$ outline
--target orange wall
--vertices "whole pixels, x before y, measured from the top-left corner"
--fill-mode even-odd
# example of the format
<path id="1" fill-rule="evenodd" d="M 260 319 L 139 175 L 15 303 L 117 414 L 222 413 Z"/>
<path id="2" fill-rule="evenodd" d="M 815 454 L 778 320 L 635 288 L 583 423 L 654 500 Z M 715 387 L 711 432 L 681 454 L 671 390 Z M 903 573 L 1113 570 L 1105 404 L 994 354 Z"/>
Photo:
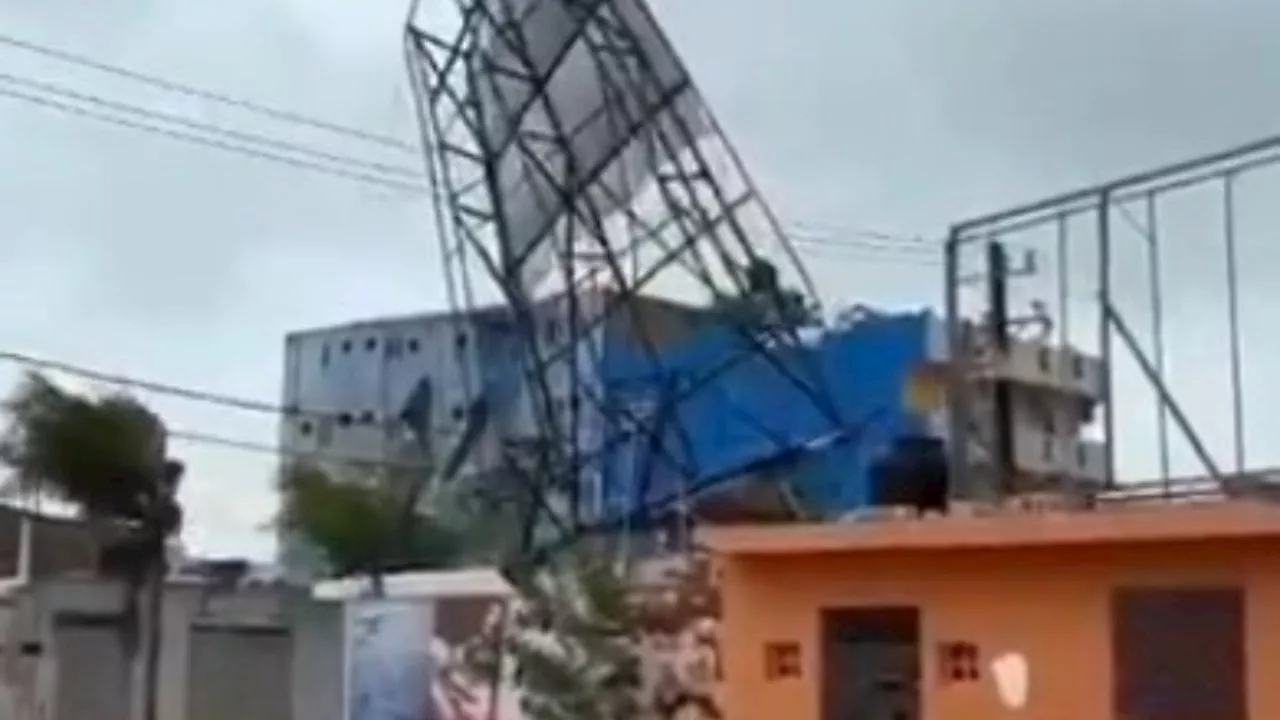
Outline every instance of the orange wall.
<path id="1" fill-rule="evenodd" d="M 1118 584 L 1247 584 L 1247 637 L 1249 641 L 1250 717 L 1260 720 L 1280 719 L 1280 683 L 1273 677 L 1280 664 L 1280 553 L 1264 542 L 1235 540 L 1167 545 L 1009 550 L 736 557 L 719 561 L 723 605 L 721 644 L 724 674 L 723 699 L 726 720 L 820 720 L 820 608 L 918 604 L 922 613 L 921 631 L 923 716 L 924 720 L 1111 720 L 1109 590 Z M 1001 652 L 1018 651 L 1030 664 L 1030 700 L 1020 713 L 1000 705 L 988 675 L 979 682 L 939 686 L 935 659 L 937 642 L 972 641 L 980 647 L 984 664 Z M 771 642 L 796 642 L 801 644 L 802 674 L 796 678 L 765 680 L 764 645 Z"/>

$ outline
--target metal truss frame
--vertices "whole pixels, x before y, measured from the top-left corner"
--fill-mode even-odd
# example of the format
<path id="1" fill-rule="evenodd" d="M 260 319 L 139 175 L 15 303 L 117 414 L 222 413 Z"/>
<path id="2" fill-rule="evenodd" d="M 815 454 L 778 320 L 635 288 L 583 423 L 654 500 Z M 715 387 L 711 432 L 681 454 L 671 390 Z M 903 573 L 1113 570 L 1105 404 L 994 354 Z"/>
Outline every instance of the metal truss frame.
<path id="1" fill-rule="evenodd" d="M 1239 299 L 1235 187 L 1241 176 L 1280 165 L 1280 136 L 1272 136 L 1216 153 L 1149 170 L 952 224 L 946 245 L 946 314 L 955 364 L 948 383 L 950 468 L 955 492 L 962 496 L 990 497 L 998 492 L 991 479 L 972 471 L 971 443 L 953 439 L 970 437 L 970 419 L 975 407 L 968 378 L 970 370 L 968 316 L 961 307 L 961 287 L 966 283 L 960 257 L 965 250 L 985 242 L 1001 242 L 1020 233 L 1044 229 L 1056 242 L 1060 268 L 1056 281 L 1063 308 L 1072 281 L 1065 269 L 1068 247 L 1075 247 L 1071 222 L 1084 219 L 1092 228 L 1093 257 L 1097 259 L 1090 293 L 1095 301 L 1096 340 L 1105 371 L 1102 427 L 1108 450 L 1106 476 L 1115 481 L 1116 402 L 1112 392 L 1115 361 L 1125 353 L 1134 360 L 1156 396 L 1155 421 L 1162 484 L 1173 484 L 1169 458 L 1169 428 L 1178 429 L 1208 476 L 1221 482 L 1223 473 L 1166 379 L 1166 324 L 1162 269 L 1161 208 L 1175 193 L 1218 185 L 1218 206 L 1222 222 L 1216 247 L 1222 254 L 1226 288 L 1224 323 L 1227 329 L 1230 378 L 1233 469 L 1235 476 L 1247 472 Z M 1117 222 L 1123 223 L 1145 241 L 1149 295 L 1146 301 L 1152 320 L 1151 336 L 1146 344 L 1114 302 L 1117 285 L 1114 244 Z"/>
<path id="2" fill-rule="evenodd" d="M 494 9 L 503 2 L 510 16 L 511 0 L 454 0 L 462 24 L 456 32 L 440 36 L 408 22 L 405 37 L 405 51 L 423 134 L 449 302 L 456 310 L 475 307 L 473 266 L 478 265 L 498 286 L 524 339 L 525 377 L 536 396 L 535 411 L 544 441 L 535 443 L 535 482 L 544 492 L 566 496 L 569 518 L 558 517 L 545 496 L 535 502 L 568 537 L 596 530 L 581 514 L 580 474 L 599 458 L 627 442 L 648 422 L 625 407 L 610 407 L 580 382 L 570 403 L 569 433 L 556 418 L 548 375 L 553 364 L 568 361 L 572 378 L 580 378 L 577 353 L 584 341 L 620 312 L 659 274 L 678 267 L 715 290 L 717 282 L 708 253 L 728 269 L 729 291 L 741 295 L 749 292 L 732 252 L 749 261 L 761 256 L 735 212 L 746 204 L 760 204 L 788 260 L 795 265 L 809 297 L 816 302 L 816 292 L 801 263 L 712 118 L 712 132 L 725 147 L 746 187 L 733 196 L 720 184 L 707 156 L 699 148 L 697 133 L 672 107 L 684 93 L 697 93 L 690 80 L 664 92 L 637 118 L 623 99 L 654 96 L 659 84 L 652 61 L 613 1 L 585 0 L 568 4 L 578 16 L 580 39 L 589 48 L 605 90 L 604 110 L 614 131 L 644 143 L 647 169 L 662 200 L 661 218 L 651 219 L 618 198 L 607 198 L 615 207 L 606 210 L 594 195 L 583 191 L 615 157 L 595 168 L 571 169 L 575 183 L 556 183 L 556 198 L 575 220 L 561 237 L 542 236 L 540 243 L 555 242 L 568 306 L 567 343 L 547 353 L 538 337 L 534 301 L 513 281 L 492 250 L 496 240 L 507 236 L 495 163 L 502 152 L 515 146 L 547 183 L 557 178 L 540 160 L 539 149 L 551 148 L 569 158 L 569 137 L 546 90 L 555 68 L 538 72 L 518 23 L 502 23 Z M 761 356 L 780 374 L 796 383 L 837 427 L 846 426 L 816 371 L 803 378 L 776 358 L 774 347 L 799 345 L 800 339 L 794 327 L 735 327 L 747 350 L 677 393 L 664 393 L 659 417 L 742 362 Z M 498 81 L 522 83 L 530 106 L 537 105 L 552 122 L 552 134 L 516 128 L 500 145 L 483 126 L 475 88 Z M 589 273 L 581 272 L 584 256 L 603 264 L 612 288 L 597 317 L 585 318 L 578 295 L 588 289 Z M 621 421 L 592 453 L 579 446 L 582 400 Z M 517 59 L 525 72 L 495 66 L 481 49 L 483 38 L 498 38 Z M 607 234 L 605 219 L 610 211 L 624 215 L 629 232 L 621 244 Z M 623 266 L 644 245 L 660 250 L 659 259 L 647 268 Z M 659 438 L 645 444 L 651 451 L 682 467 Z M 638 327 L 645 352 L 657 356 L 655 339 Z M 687 453 L 691 442 L 683 428 L 674 427 L 679 442 Z M 775 311 L 782 312 L 784 297 L 774 292 Z M 698 477 L 696 468 L 680 467 L 687 477 Z M 650 517 L 632 518 L 642 526 Z"/>

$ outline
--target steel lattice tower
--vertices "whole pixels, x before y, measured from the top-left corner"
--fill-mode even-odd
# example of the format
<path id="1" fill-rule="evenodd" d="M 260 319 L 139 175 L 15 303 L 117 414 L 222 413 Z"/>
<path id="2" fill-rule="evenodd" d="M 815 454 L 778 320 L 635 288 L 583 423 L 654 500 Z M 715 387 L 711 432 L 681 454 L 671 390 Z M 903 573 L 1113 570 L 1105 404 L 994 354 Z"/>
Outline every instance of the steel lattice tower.
<path id="1" fill-rule="evenodd" d="M 726 479 L 689 466 L 687 431 L 676 409 L 740 362 L 763 362 L 807 391 L 805 396 L 830 415 L 833 429 L 847 427 L 824 390 L 822 378 L 793 350 L 802 345 L 805 321 L 820 315 L 814 288 L 770 208 L 763 201 L 644 0 L 455 0 L 446 7 L 415 9 L 406 28 L 406 52 L 426 147 L 449 300 L 460 311 L 495 302 L 505 307 L 520 343 L 524 429 L 511 438 L 523 444 L 522 467 L 538 488 L 530 510 L 570 539 L 588 531 L 651 525 L 705 488 Z M 733 337 L 738 352 L 696 378 L 655 371 L 642 400 L 622 400 L 598 377 L 599 357 L 612 323 L 624 323 L 634 343 L 658 369 L 665 341 L 645 323 L 641 297 L 662 297 Z M 643 476 L 633 489 L 636 500 L 622 516 L 600 512 L 582 497 L 585 476 L 599 471 L 622 446 L 643 450 L 638 466 L 663 467 L 682 476 L 680 496 L 651 497 Z M 574 388 L 567 408 L 558 407 L 553 385 L 564 376 Z M 549 313 L 562 320 L 563 331 L 549 338 L 539 321 Z M 778 454 L 795 450 L 779 439 Z"/>

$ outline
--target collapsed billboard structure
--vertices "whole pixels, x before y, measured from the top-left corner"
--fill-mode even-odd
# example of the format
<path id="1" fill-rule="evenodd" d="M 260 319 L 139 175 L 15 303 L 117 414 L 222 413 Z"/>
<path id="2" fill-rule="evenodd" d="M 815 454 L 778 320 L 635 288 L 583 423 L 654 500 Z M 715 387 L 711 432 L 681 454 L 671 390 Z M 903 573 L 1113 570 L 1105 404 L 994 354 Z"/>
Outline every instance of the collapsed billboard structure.
<path id="1" fill-rule="evenodd" d="M 506 307 L 522 370 L 522 391 L 501 399 L 486 391 L 484 378 L 466 380 L 475 422 L 501 425 L 526 482 L 537 486 L 522 542 L 532 546 L 536 527 L 552 525 L 554 537 L 567 541 L 594 530 L 653 526 L 705 489 L 739 474 L 735 468 L 701 471 L 690 458 L 688 432 L 668 410 L 712 386 L 721 375 L 743 361 L 764 362 L 828 417 L 829 434 L 840 435 L 850 426 L 828 399 L 821 371 L 804 359 L 805 327 L 821 317 L 816 294 L 803 266 L 644 0 L 457 0 L 442 7 L 412 8 L 406 34 L 406 53 L 423 129 L 448 298 L 455 309 L 468 310 L 497 302 Z M 675 332 L 642 308 L 657 296 L 690 336 L 691 327 L 733 333 L 733 354 L 692 373 L 671 367 L 663 353 Z M 624 510 L 609 511 L 599 502 L 618 454 L 648 454 L 681 476 L 678 489 L 653 498 L 643 478 L 628 476 Z M 610 343 L 628 346 L 631 384 L 643 376 L 643 390 L 608 386 L 601 357 Z M 752 468 L 815 438 L 778 438 L 775 449 L 742 458 Z M 635 372 L 637 355 L 648 365 L 644 372 Z"/>

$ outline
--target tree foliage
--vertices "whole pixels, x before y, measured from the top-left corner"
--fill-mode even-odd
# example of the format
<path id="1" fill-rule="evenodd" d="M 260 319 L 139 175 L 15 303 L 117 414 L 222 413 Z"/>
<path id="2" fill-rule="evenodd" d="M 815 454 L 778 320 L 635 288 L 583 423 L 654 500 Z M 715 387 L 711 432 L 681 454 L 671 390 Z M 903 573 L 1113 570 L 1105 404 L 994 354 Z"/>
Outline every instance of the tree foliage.
<path id="1" fill-rule="evenodd" d="M 11 471 L 10 483 L 23 492 L 52 496 L 70 503 L 101 532 L 99 570 L 124 580 L 125 599 L 121 628 L 122 643 L 127 658 L 137 654 L 140 619 L 140 596 L 144 588 L 149 589 L 149 622 L 154 629 L 148 636 L 144 684 L 147 689 L 146 718 L 156 717 L 159 650 L 159 607 L 167 565 L 167 539 L 181 529 L 182 515 L 176 494 L 184 471 L 183 463 L 166 457 L 166 428 L 160 417 L 132 397 L 119 393 L 97 396 L 71 393 L 38 373 L 26 376 L 5 404 L 9 422 L 0 441 L 0 459 Z"/>
<path id="2" fill-rule="evenodd" d="M 549 564 L 523 571 L 511 570 L 507 575 L 516 587 L 518 597 L 508 624 L 498 630 L 502 636 L 485 638 L 470 647 L 470 663 L 478 675 L 492 679 L 506 674 L 519 688 L 524 715 L 533 720 L 629 720 L 640 717 L 641 665 L 639 651 L 639 623 L 629 602 L 627 584 L 618 569 L 593 553 L 567 552 Z"/>
<path id="3" fill-rule="evenodd" d="M 330 574 L 335 576 L 412 569 L 435 569 L 457 566 L 467 554 L 465 529 L 437 514 L 424 514 L 406 505 L 408 479 L 385 470 L 338 473 L 312 465 L 295 465 L 284 469 L 280 475 L 281 511 L 278 522 L 284 530 L 296 533 L 321 552 Z"/>

